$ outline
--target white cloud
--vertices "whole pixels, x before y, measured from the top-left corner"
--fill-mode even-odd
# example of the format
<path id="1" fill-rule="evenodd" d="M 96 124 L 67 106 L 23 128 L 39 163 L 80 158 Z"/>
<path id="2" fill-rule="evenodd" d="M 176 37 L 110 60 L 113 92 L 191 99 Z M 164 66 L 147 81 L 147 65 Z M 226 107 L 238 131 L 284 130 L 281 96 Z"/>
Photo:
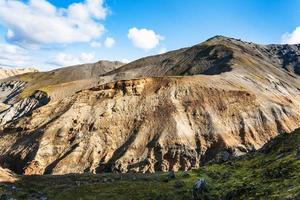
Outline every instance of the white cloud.
<path id="1" fill-rule="evenodd" d="M 67 43 L 78 42 L 88 42 L 101 36 L 104 32 L 104 26 L 98 22 L 106 18 L 107 10 L 103 4 L 103 0 L 86 0 L 81 3 L 74 3 L 70 5 L 65 9 L 61 8 L 57 8 L 46 0 L 30 0 L 27 2 L 11 0 L 0 0 L 0 23 L 5 26 L 8 30 L 6 35 L 8 40 L 16 43 L 35 44 Z"/>
<path id="2" fill-rule="evenodd" d="M 300 42 L 300 27 L 298 27 L 291 33 L 285 33 L 282 37 L 282 43 L 287 44 L 299 44 Z"/>
<path id="3" fill-rule="evenodd" d="M 167 52 L 167 48 L 166 47 L 162 47 L 158 52 L 160 54 L 166 53 Z"/>
<path id="4" fill-rule="evenodd" d="M 91 52 L 93 53 L 82 53 L 78 56 L 75 56 L 71 54 L 61 53 L 57 54 L 53 61 L 49 62 L 49 64 L 53 64 L 59 66 L 68 66 L 75 65 L 79 64 L 90 63 L 95 61 L 95 53 Z"/>
<path id="5" fill-rule="evenodd" d="M 0 65 L 11 66 L 23 66 L 28 64 L 29 60 L 29 58 L 26 50 L 20 47 L 14 45 L 8 44 L 0 44 Z"/>
<path id="6" fill-rule="evenodd" d="M 140 48 L 146 50 L 152 49 L 156 47 L 160 42 L 160 41 L 164 39 L 164 37 L 157 34 L 152 30 L 144 29 L 145 28 L 139 29 L 138 29 L 134 27 L 134 28 L 129 29 L 128 35 L 127 35 L 128 37 L 132 42 L 135 47 Z"/>
<path id="7" fill-rule="evenodd" d="M 99 42 L 94 41 L 90 43 L 90 46 L 93 48 L 98 48 L 102 46 L 100 42 Z"/>
<path id="8" fill-rule="evenodd" d="M 112 48 L 115 44 L 115 40 L 113 38 L 109 37 L 107 37 L 104 42 L 104 45 L 109 48 Z"/>
<path id="9" fill-rule="evenodd" d="M 130 60 L 128 59 L 121 59 L 121 62 L 126 64 L 130 62 Z"/>

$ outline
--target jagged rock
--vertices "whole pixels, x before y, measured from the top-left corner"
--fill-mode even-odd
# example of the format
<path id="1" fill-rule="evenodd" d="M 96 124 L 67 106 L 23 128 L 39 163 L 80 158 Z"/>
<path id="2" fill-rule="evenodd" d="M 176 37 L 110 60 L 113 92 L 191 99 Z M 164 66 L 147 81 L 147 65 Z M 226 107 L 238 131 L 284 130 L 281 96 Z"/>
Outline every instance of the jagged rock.
<path id="1" fill-rule="evenodd" d="M 10 106 L 18 101 L 18 97 L 22 91 L 26 88 L 26 82 L 22 81 L 14 80 L 16 81 L 12 81 L 0 82 L 0 102 L 9 107 Z"/>
<path id="2" fill-rule="evenodd" d="M 44 172 L 44 170 L 39 161 L 35 160 L 34 160 L 30 162 L 29 162 L 27 166 L 24 169 L 24 174 L 27 175 L 34 175 L 43 174 Z"/>
<path id="3" fill-rule="evenodd" d="M 40 107 L 48 103 L 50 99 L 49 98 L 46 93 L 45 93 L 41 91 L 37 91 L 32 95 L 31 96 L 20 101 L 15 104 L 7 109 L 1 112 L 0 113 L 0 126 L 17 119 L 29 114 L 35 109 Z"/>

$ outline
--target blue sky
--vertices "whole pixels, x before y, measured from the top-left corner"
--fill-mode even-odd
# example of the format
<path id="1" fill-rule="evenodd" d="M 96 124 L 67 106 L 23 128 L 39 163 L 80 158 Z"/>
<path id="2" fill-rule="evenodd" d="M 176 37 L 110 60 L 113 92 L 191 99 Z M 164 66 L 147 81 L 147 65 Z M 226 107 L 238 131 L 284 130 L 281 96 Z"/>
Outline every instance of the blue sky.
<path id="1" fill-rule="evenodd" d="M 300 43 L 300 0 L 274 0 L 270 1 L 264 0 L 87 0 L 83 1 L 59 0 L 32 0 L 26 1 L 0 0 L 0 65 L 23 67 L 33 66 L 41 70 L 49 70 L 58 67 L 80 63 L 91 62 L 103 59 L 110 60 L 132 61 L 138 58 L 196 44 L 216 35 L 223 35 L 263 44 L 276 43 Z"/>

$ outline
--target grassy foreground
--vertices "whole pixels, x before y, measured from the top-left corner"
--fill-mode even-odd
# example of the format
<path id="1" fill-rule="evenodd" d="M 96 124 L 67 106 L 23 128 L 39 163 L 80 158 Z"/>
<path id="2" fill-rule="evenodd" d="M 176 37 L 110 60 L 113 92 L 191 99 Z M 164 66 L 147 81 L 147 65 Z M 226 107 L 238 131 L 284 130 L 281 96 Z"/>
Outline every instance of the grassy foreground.
<path id="1" fill-rule="evenodd" d="M 300 200 L 300 159 L 296 158 L 297 150 L 300 146 L 300 130 L 297 130 L 290 134 L 283 134 L 271 141 L 258 152 L 251 153 L 240 158 L 235 158 L 223 163 L 210 163 L 198 170 L 189 171 L 188 173 L 182 172 L 175 173 L 176 177 L 172 179 L 167 178 L 167 173 L 143 174 L 99 174 L 95 175 L 85 174 L 73 174 L 61 176 L 24 176 L 17 183 L 11 184 L 0 184 L 0 194 L 5 194 L 16 199 L 51 199 L 64 200 L 87 199 L 96 200 L 109 199 L 140 200 L 144 199 L 151 200 L 193 200 L 192 188 L 195 182 L 198 178 L 204 178 L 206 181 L 206 189 L 201 198 L 202 199 L 271 199 Z"/>

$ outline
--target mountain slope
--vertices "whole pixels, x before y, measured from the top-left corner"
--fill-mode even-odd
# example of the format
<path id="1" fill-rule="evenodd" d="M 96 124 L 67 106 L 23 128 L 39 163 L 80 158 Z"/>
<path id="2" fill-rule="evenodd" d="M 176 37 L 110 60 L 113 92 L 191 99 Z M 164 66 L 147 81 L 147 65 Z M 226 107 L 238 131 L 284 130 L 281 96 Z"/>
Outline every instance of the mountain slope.
<path id="1" fill-rule="evenodd" d="M 231 158 L 226 161 L 216 161 L 209 163 L 200 169 L 187 172 L 181 172 L 175 173 L 175 178 L 168 178 L 168 173 L 142 174 L 99 174 L 95 175 L 87 174 L 74 174 L 58 176 L 20 176 L 11 186 L 4 184 L 4 187 L 0 187 L 0 193 L 19 199 L 27 199 L 41 196 L 56 200 L 81 199 L 113 199 L 117 200 L 126 199 L 138 200 L 143 199 L 155 199 L 174 200 L 190 199 L 194 200 L 201 199 L 208 199 L 212 200 L 221 199 L 268 199 L 272 200 L 287 199 L 299 200 L 300 196 L 300 151 L 299 147 L 300 139 L 300 131 L 299 129 L 289 134 L 285 133 L 267 143 L 260 151 L 253 152 L 238 158 Z M 193 186 L 199 178 L 204 179 L 206 183 L 205 190 L 201 193 L 192 192 Z M 12 186 L 16 186 L 17 190 L 10 190 Z"/>
<path id="2" fill-rule="evenodd" d="M 197 168 L 213 159 L 220 153 L 225 152 L 236 157 L 261 147 L 272 138 L 283 132 L 290 132 L 299 127 L 300 117 L 300 81 L 297 71 L 298 64 L 291 59 L 292 55 L 297 59 L 298 46 L 274 45 L 259 45 L 223 37 L 215 37 L 196 46 L 138 60 L 103 75 L 97 79 L 92 79 L 95 87 L 62 95 L 58 87 L 51 90 L 49 103 L 35 110 L 31 114 L 4 124 L 0 128 L 0 165 L 6 166 L 16 172 L 28 174 L 56 174 L 111 171 L 118 172 L 149 172 L 175 170 L 184 170 Z M 37 81 L 30 79 L 29 84 L 34 85 Z M 74 82 L 68 82 L 68 89 L 73 86 Z M 278 57 L 279 52 L 287 56 Z M 48 90 L 38 89 L 48 94 Z M 61 98 L 55 98 L 55 93 Z"/>
<path id="3" fill-rule="evenodd" d="M 31 111 L 49 102 L 69 96 L 80 90 L 90 88 L 104 81 L 99 79 L 101 75 L 117 68 L 123 64 L 117 61 L 113 62 L 107 61 L 100 61 L 92 64 L 86 64 L 62 68 L 47 72 L 40 72 L 28 73 L 0 80 L 0 125 L 1 125 L 14 120 L 31 113 Z"/>
<path id="4" fill-rule="evenodd" d="M 216 36 L 204 42 L 191 47 L 173 51 L 164 54 L 143 58 L 125 65 L 106 74 L 115 76 L 115 80 L 152 76 L 173 76 L 196 75 L 200 74 L 213 75 L 219 74 L 239 68 L 243 68 L 247 67 L 252 68 L 253 73 L 258 73 L 258 70 L 269 70 L 270 73 L 276 73 L 276 70 L 271 68 L 285 69 L 288 74 L 299 74 L 300 59 L 298 58 L 300 54 L 300 45 L 260 45 L 222 36 Z"/>
<path id="5" fill-rule="evenodd" d="M 100 76 L 123 65 L 123 63 L 116 61 L 100 61 L 95 63 L 78 65 L 67 67 L 61 68 L 47 72 L 40 72 L 21 75 L 9 78 L 2 81 L 2 82 L 15 81 L 22 81 L 27 83 L 27 85 L 22 92 L 21 97 L 27 97 L 34 93 L 37 90 L 41 90 L 46 92 L 53 98 L 62 98 L 66 96 L 71 95 L 78 91 L 82 89 L 88 88 L 98 84 Z"/>

